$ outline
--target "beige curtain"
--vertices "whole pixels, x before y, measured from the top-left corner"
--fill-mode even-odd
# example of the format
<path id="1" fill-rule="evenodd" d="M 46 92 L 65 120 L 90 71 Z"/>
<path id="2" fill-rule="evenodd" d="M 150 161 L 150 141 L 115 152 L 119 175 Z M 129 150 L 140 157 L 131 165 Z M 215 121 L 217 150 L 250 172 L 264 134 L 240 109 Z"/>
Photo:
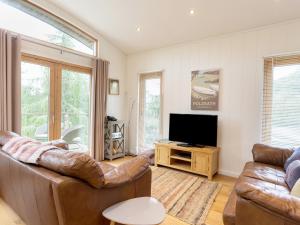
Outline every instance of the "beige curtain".
<path id="1" fill-rule="evenodd" d="M 4 30 L 0 30 L 0 130 L 6 130 L 13 131 L 17 133 L 21 133 L 21 69 L 20 71 L 21 63 L 21 42 L 20 37 L 12 34 Z"/>
<path id="2" fill-rule="evenodd" d="M 93 94 L 92 99 L 93 103 L 92 125 L 91 123 L 92 131 L 92 156 L 98 161 L 104 160 L 104 129 L 106 113 L 107 103 L 107 90 L 108 80 L 109 62 L 104 60 L 98 59 L 96 63 L 96 68 L 93 74 L 92 84 L 93 88 Z"/>

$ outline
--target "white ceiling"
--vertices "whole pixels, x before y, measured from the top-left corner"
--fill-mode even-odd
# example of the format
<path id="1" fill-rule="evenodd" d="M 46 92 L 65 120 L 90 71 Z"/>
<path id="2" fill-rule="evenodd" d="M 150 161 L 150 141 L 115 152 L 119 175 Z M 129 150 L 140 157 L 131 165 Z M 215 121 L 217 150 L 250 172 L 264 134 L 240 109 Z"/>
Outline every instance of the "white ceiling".
<path id="1" fill-rule="evenodd" d="M 126 53 L 132 53 L 200 39 L 205 37 L 227 33 L 271 24 L 293 19 L 300 17 L 300 0 L 75 0 L 50 0 L 56 5 L 69 12 L 93 28 Z M 189 12 L 192 8 L 196 12 L 192 17 Z M 141 32 L 137 32 L 137 27 L 141 28 Z"/>

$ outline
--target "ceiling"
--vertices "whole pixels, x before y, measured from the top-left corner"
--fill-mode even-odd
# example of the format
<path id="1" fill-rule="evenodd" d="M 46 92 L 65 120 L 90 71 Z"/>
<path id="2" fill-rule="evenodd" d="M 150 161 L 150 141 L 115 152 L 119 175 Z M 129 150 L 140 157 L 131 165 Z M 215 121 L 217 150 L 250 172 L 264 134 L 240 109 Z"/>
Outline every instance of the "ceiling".
<path id="1" fill-rule="evenodd" d="M 119 48 L 128 54 L 190 41 L 192 41 L 211 36 L 263 26 L 288 20 L 295 19 L 300 17 L 300 0 L 75 0 L 49 0 L 93 28 Z M 194 10 L 194 15 L 189 14 L 191 10 Z M 139 26 L 141 31 L 136 31 Z"/>

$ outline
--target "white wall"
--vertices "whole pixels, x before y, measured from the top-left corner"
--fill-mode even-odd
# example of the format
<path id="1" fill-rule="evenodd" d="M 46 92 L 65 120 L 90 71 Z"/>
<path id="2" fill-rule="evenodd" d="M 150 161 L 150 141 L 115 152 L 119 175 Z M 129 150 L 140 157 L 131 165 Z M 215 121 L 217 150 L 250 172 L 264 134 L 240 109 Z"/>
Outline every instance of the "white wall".
<path id="1" fill-rule="evenodd" d="M 99 43 L 98 50 L 100 58 L 110 61 L 109 74 L 110 78 L 120 79 L 120 96 L 114 96 L 108 95 L 108 101 L 107 105 L 108 109 L 108 115 L 113 115 L 120 119 L 125 119 L 125 109 L 124 111 L 125 103 L 125 85 L 126 63 L 126 55 L 120 50 L 111 44 L 108 40 L 104 39 L 101 35 L 90 27 L 83 23 L 73 16 L 69 14 L 60 8 L 52 4 L 46 0 L 32 0 L 32 2 L 44 8 L 58 16 L 64 19 L 83 30 L 91 35 L 97 39 Z"/>
<path id="2" fill-rule="evenodd" d="M 261 110 L 263 79 L 263 57 L 273 55 L 300 51 L 300 20 L 265 27 L 249 31 L 241 32 L 197 41 L 131 55 L 127 59 L 127 105 L 138 98 L 138 77 L 141 72 L 164 70 L 163 81 L 164 94 L 163 99 L 163 131 L 164 137 L 168 137 L 168 118 L 170 112 L 183 113 L 215 113 L 219 115 L 219 125 L 218 144 L 221 148 L 220 165 L 220 172 L 229 175 L 238 175 L 246 161 L 251 160 L 251 146 L 260 140 Z M 192 111 L 190 104 L 191 89 L 190 84 L 192 70 L 212 69 L 218 68 L 222 69 L 220 85 L 221 90 L 219 112 Z M 137 113 L 137 104 L 135 104 L 134 111 L 132 115 L 133 120 L 130 135 L 130 150 L 134 153 L 136 149 Z"/>

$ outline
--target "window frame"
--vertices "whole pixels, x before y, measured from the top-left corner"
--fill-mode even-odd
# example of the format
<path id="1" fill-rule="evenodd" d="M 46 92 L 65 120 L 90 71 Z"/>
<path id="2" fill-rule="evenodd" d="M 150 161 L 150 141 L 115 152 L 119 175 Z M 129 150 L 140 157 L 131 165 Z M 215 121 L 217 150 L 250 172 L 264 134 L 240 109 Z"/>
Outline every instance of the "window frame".
<path id="1" fill-rule="evenodd" d="M 43 12 L 44 12 L 62 23 L 66 24 L 67 26 L 71 27 L 75 30 L 76 30 L 95 42 L 94 50 L 94 54 L 91 55 L 68 47 L 56 44 L 55 43 L 43 40 L 31 36 L 20 34 L 23 36 L 28 37 L 28 39 L 32 39 L 37 40 L 40 42 L 44 42 L 51 45 L 58 46 L 59 48 L 67 50 L 73 52 L 77 52 L 83 55 L 86 55 L 91 57 L 98 57 L 99 55 L 99 40 L 87 32 L 63 18 L 50 11 L 39 5 L 28 0 L 21 0 L 24 1 L 26 5 L 27 4 L 31 5 L 34 8 Z M 8 3 L 10 2 L 5 0 L 1 1 L 2 2 L 9 5 L 14 8 L 23 12 L 30 16 L 31 16 L 41 21 L 50 25 L 59 30 L 61 30 L 60 29 L 51 24 L 32 15 L 28 13 L 23 11 L 12 4 Z M 77 38 L 72 37 L 78 41 Z M 66 34 L 70 36 L 67 32 Z M 62 32 L 66 33 L 63 31 L 62 31 Z"/>
<path id="2" fill-rule="evenodd" d="M 90 75 L 90 97 L 92 97 L 92 83 L 93 69 L 88 67 L 68 63 L 39 56 L 30 54 L 22 53 L 21 58 L 21 62 L 25 62 L 38 65 L 45 66 L 50 68 L 50 77 L 49 110 L 48 133 L 49 137 L 49 141 L 53 140 L 60 139 L 61 135 L 61 123 L 62 117 L 61 119 L 62 101 L 62 70 L 67 70 L 71 71 L 85 74 Z M 90 102 L 90 115 L 89 124 L 91 124 L 92 116 L 92 102 Z M 91 129 L 89 126 L 89 133 Z"/>

